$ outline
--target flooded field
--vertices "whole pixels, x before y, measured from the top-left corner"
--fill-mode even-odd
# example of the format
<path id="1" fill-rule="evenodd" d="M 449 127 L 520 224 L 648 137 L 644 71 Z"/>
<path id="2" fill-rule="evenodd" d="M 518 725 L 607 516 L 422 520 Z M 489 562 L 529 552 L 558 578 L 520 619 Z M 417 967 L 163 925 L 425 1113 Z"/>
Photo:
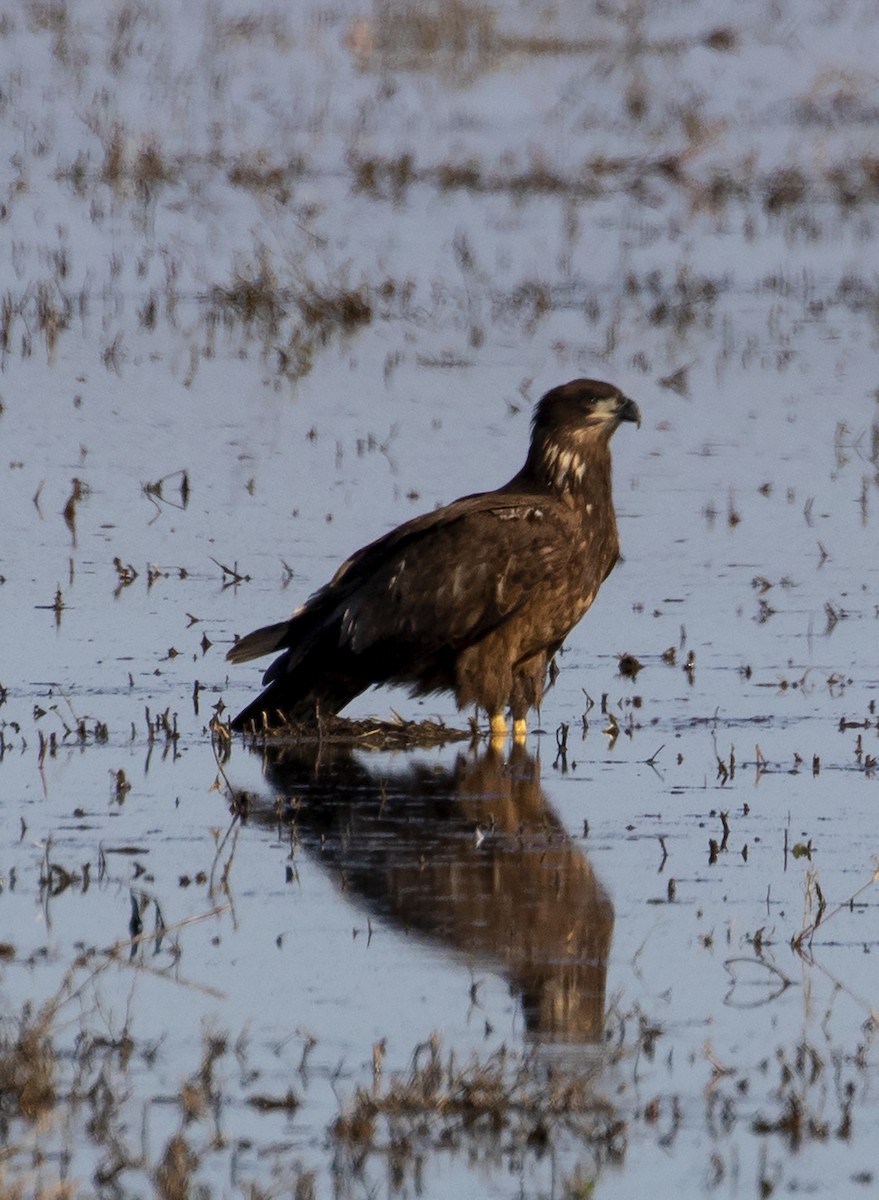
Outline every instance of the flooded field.
<path id="1" fill-rule="evenodd" d="M 879 1176 L 877 820 L 879 808 L 879 279 L 875 265 L 879 196 L 874 6 L 868 3 L 654 4 L 309 3 L 29 0 L 0 10 L 0 804 L 0 1190 L 3 1196 L 392 1197 L 872 1196 Z M 470 727 L 447 695 L 420 701 L 386 688 L 352 703 L 359 744 L 254 747 L 223 725 L 259 688 L 260 666 L 227 667 L 233 637 L 287 615 L 355 549 L 412 515 L 506 480 L 524 459 L 531 408 L 544 390 L 581 374 L 611 380 L 639 403 L 645 420 L 614 438 L 615 497 L 624 558 L 560 656 L 561 672 L 525 745 L 492 750 L 483 736 L 408 750 L 374 743 L 367 717 Z"/>

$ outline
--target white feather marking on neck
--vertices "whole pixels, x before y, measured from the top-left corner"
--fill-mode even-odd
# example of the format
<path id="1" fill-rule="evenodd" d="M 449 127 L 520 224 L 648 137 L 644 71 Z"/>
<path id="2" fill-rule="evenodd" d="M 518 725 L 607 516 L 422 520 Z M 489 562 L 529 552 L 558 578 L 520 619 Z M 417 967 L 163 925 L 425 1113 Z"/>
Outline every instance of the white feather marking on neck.
<path id="1" fill-rule="evenodd" d="M 563 490 L 582 483 L 586 470 L 586 462 L 575 450 L 563 449 L 557 446 L 548 446 L 544 457 L 544 465 L 548 475 L 554 487 Z"/>

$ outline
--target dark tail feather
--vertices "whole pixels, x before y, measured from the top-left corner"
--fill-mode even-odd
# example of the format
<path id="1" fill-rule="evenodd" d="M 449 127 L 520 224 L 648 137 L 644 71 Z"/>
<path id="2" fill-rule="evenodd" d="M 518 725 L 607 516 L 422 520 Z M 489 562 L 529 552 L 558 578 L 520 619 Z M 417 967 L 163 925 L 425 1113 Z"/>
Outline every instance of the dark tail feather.
<path id="1" fill-rule="evenodd" d="M 314 720 L 316 713 L 316 704 L 313 696 L 300 697 L 295 700 L 291 697 L 289 687 L 285 689 L 280 680 L 275 680 L 231 720 L 231 729 L 236 732 L 254 727 L 258 731 L 268 727 L 276 727 L 286 721 L 303 722 Z"/>
<path id="2" fill-rule="evenodd" d="M 260 628 L 238 639 L 226 654 L 227 660 L 236 663 L 245 662 L 278 651 L 288 644 L 285 640 L 290 630 L 290 621 L 283 622 Z"/>
<path id="3" fill-rule="evenodd" d="M 280 669 L 272 679 L 268 672 L 264 680 L 269 685 L 231 721 L 232 731 L 246 730 L 254 726 L 257 731 L 267 728 L 276 728 L 290 722 L 312 723 L 321 715 L 335 715 L 367 687 L 370 683 L 342 675 L 320 674 L 317 678 L 314 671 L 307 668 L 289 672 Z M 285 662 L 283 658 L 277 661 L 280 666 Z"/>

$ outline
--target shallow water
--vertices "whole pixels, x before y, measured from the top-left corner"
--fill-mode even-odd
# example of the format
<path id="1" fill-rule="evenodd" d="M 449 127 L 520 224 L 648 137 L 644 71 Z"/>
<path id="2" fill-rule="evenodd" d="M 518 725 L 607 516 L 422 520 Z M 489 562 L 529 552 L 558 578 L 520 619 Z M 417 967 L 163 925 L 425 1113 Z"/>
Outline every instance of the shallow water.
<path id="1" fill-rule="evenodd" d="M 480 8 L 187 5 L 135 0 L 114 11 L 84 1 L 30 5 L 0 18 L 0 143 L 7 168 L 0 209 L 0 572 L 3 849 L 0 853 L 3 1181 L 30 1192 L 208 1194 L 633 1196 L 649 1188 L 681 1195 L 868 1194 L 877 1173 L 875 813 L 879 749 L 876 338 L 876 94 L 869 5 L 793 5 L 770 16 L 716 7 Z M 609 378 L 638 400 L 646 420 L 614 438 L 617 511 L 624 558 L 561 656 L 562 671 L 522 755 L 462 747 L 265 761 L 238 740 L 218 763 L 207 726 L 255 693 L 259 667 L 226 668 L 232 636 L 288 613 L 354 549 L 411 515 L 509 477 L 524 456 L 530 407 L 544 389 L 580 373 Z M 386 690 L 362 697 L 350 711 L 464 722 L 447 696 L 419 702 Z M 52 1082 L 37 1098 L 11 1068 L 15 1044 Z M 333 1124 L 359 1112 L 358 1088 L 375 1104 L 371 1127 Z M 504 1101 L 484 1097 L 503 1046 Z M 624 652 L 643 664 L 635 679 L 618 673 Z M 411 1088 L 393 1109 L 398 1076 Z"/>

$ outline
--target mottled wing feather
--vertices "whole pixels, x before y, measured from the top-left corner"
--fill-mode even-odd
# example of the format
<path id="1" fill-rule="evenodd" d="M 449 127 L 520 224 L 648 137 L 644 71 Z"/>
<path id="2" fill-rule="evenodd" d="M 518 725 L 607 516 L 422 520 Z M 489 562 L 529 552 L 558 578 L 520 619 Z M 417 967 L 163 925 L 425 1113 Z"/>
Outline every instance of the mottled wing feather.
<path id="1" fill-rule="evenodd" d="M 357 610 L 366 595 L 378 586 L 376 581 L 381 571 L 394 563 L 410 544 L 432 537 L 435 531 L 485 509 L 492 498 L 497 504 L 497 494 L 479 493 L 458 500 L 449 505 L 406 522 L 354 553 L 340 566 L 331 580 L 319 589 L 284 622 L 258 629 L 240 638 L 226 654 L 229 661 L 242 662 L 277 651 L 286 650 L 285 654 L 270 665 L 263 676 L 263 683 L 267 684 L 295 671 L 325 636 L 329 626 L 343 618 L 349 598 L 354 597 L 353 604 Z M 372 595 L 380 596 L 381 592 L 374 590 Z M 348 632 L 350 637 L 351 627 L 349 619 Z"/>
<path id="2" fill-rule="evenodd" d="M 342 576 L 346 584 L 351 574 L 364 576 L 363 584 L 348 591 L 341 606 L 341 640 L 359 654 L 387 640 L 413 644 L 425 655 L 443 646 L 459 647 L 470 644 L 505 622 L 552 579 L 570 576 L 573 552 L 565 511 L 556 506 L 522 501 L 499 504 L 495 495 L 490 506 L 469 506 L 449 519 L 449 515 L 382 548 L 379 564 L 373 567 L 361 558 Z"/>
<path id="3" fill-rule="evenodd" d="M 478 493 L 461 498 L 450 504 L 405 522 L 357 551 L 341 564 L 328 584 L 317 592 L 313 598 L 320 597 L 323 593 L 356 587 L 369 579 L 376 570 L 396 552 L 400 551 L 411 542 L 419 539 L 426 534 L 469 515 L 486 510 L 497 497 L 492 493 Z"/>

